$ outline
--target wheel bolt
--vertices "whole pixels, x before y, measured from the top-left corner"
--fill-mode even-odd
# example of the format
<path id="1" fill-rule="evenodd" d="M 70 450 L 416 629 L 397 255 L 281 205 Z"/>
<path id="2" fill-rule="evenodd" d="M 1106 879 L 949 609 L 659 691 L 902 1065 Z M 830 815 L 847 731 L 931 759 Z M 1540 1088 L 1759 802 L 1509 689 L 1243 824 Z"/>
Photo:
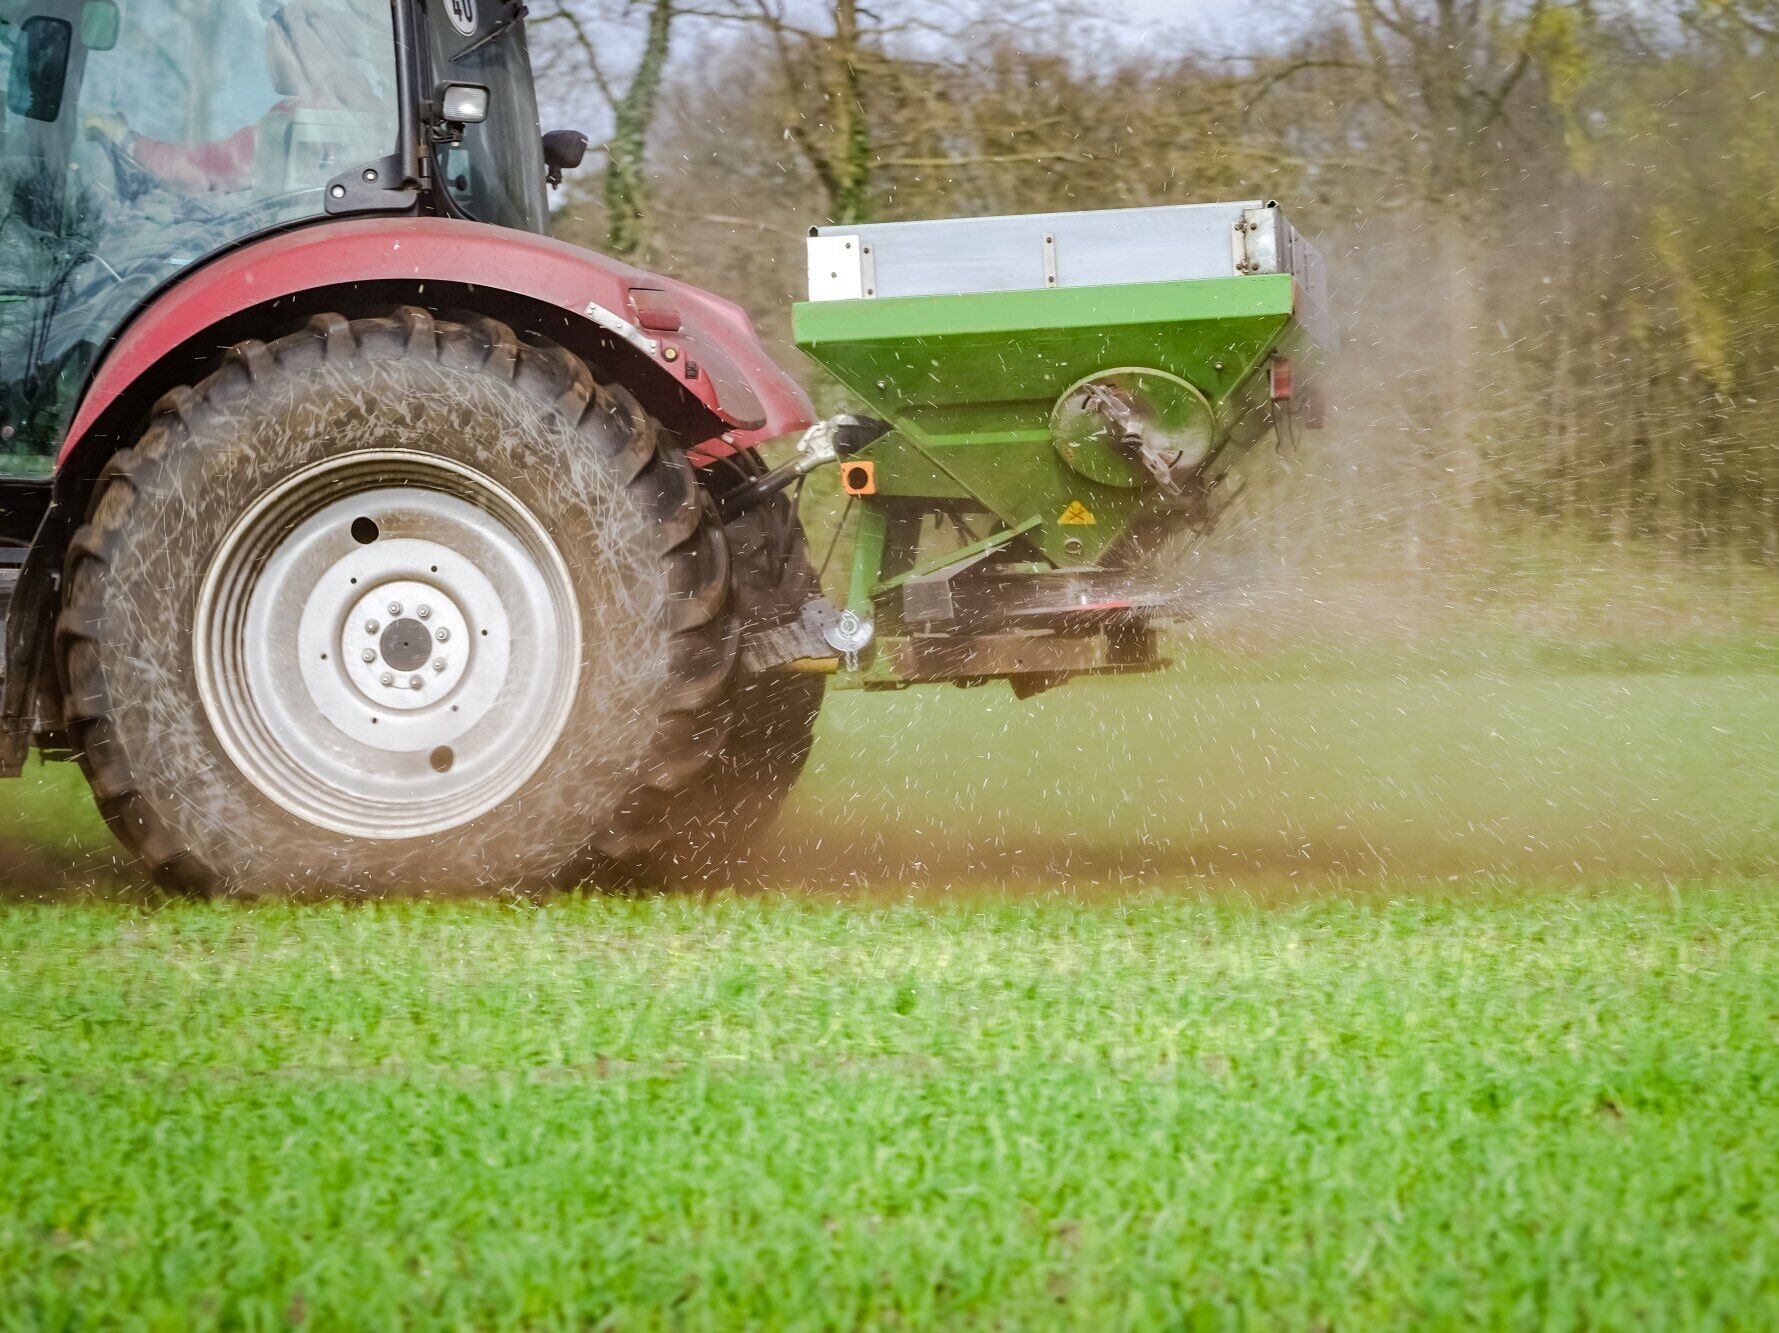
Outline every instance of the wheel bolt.
<path id="1" fill-rule="evenodd" d="M 440 656 L 433 659 L 432 665 L 434 672 L 442 672 L 446 670 L 448 665 L 447 658 Z"/>
<path id="2" fill-rule="evenodd" d="M 416 674 L 410 677 L 408 683 L 411 690 L 419 690 L 423 688 L 424 680 L 420 675 Z"/>
<path id="3" fill-rule="evenodd" d="M 393 673 L 385 672 L 380 675 L 380 683 L 386 687 L 393 685 L 394 681 Z"/>
<path id="4" fill-rule="evenodd" d="M 448 641 L 450 637 L 450 632 L 448 628 L 442 626 L 435 631 L 435 637 L 439 643 L 443 643 Z"/>
<path id="5" fill-rule="evenodd" d="M 419 619 L 424 620 L 429 619 L 432 613 L 431 607 L 426 604 L 422 604 L 417 607 L 416 613 Z"/>
<path id="6" fill-rule="evenodd" d="M 364 630 L 368 634 L 376 634 L 381 630 L 380 622 L 373 618 L 365 622 Z"/>
<path id="7" fill-rule="evenodd" d="M 398 601 L 392 601 L 388 606 L 388 613 L 393 617 L 397 617 L 401 615 L 402 609 L 402 604 Z"/>
<path id="8" fill-rule="evenodd" d="M 375 650 L 368 648 L 362 651 L 361 656 L 362 660 L 368 664 L 377 661 L 377 654 Z"/>

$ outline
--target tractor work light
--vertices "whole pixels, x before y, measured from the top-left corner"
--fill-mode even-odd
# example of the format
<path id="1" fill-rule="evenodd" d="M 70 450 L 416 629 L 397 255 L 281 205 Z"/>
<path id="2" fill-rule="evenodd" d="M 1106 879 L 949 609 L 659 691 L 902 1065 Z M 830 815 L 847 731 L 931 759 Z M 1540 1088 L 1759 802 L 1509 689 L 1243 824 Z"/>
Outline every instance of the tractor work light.
<path id="1" fill-rule="evenodd" d="M 438 99 L 441 119 L 449 123 L 462 125 L 477 124 L 487 120 L 490 101 L 490 91 L 486 86 L 460 83 L 442 85 Z"/>

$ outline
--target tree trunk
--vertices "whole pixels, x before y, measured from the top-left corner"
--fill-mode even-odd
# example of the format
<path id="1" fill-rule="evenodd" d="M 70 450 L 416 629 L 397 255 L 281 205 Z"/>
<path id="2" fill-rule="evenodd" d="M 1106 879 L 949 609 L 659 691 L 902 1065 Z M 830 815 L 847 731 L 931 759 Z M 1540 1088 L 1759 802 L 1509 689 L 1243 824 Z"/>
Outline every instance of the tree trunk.
<path id="1" fill-rule="evenodd" d="M 648 187 L 646 158 L 648 134 L 653 123 L 668 53 L 676 0 L 652 0 L 641 58 L 627 88 L 615 106 L 613 131 L 607 146 L 607 164 L 603 180 L 603 197 L 607 218 L 606 249 L 616 257 L 631 258 L 641 253 L 647 240 L 646 213 Z"/>

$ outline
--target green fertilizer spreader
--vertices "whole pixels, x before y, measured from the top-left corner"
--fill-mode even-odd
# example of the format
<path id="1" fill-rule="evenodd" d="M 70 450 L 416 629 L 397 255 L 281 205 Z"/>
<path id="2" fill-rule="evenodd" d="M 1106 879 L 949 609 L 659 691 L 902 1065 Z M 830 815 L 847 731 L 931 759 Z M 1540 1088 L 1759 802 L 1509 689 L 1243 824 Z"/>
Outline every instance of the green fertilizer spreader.
<path id="1" fill-rule="evenodd" d="M 844 418 L 811 448 L 835 449 L 856 525 L 845 605 L 823 630 L 840 687 L 889 687 L 938 680 L 972 683 L 1006 677 L 1023 696 L 1078 675 L 1142 671 L 1158 666 L 1155 625 L 1179 609 L 1171 594 L 1144 580 L 1144 558 L 1159 542 L 1209 530 L 1222 506 L 1234 465 L 1264 436 L 1321 424 L 1320 362 L 1327 338 L 1320 259 L 1271 202 L 1249 202 L 815 228 L 809 239 L 809 300 L 794 307 L 796 343 L 862 402 L 870 419 Z"/>

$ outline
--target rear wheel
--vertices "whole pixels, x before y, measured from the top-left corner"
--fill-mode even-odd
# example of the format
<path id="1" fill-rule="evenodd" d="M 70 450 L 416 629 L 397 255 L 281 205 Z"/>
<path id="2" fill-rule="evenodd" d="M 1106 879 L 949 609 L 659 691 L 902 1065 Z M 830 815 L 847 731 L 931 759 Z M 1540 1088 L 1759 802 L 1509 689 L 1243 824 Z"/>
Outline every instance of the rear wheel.
<path id="1" fill-rule="evenodd" d="M 760 846 L 808 762 L 825 689 L 825 677 L 778 665 L 762 670 L 741 669 L 713 709 L 713 728 L 725 737 L 717 762 L 677 801 L 672 836 L 661 843 L 656 868 L 668 878 L 691 883 L 725 879 Z M 797 622 L 805 605 L 821 593 L 793 499 L 782 493 L 730 523 L 726 529 L 731 559 L 734 610 L 748 633 L 770 630 Z"/>
<path id="2" fill-rule="evenodd" d="M 628 394 L 555 345 L 521 342 L 503 324 L 406 310 L 379 320 L 323 316 L 275 344 L 242 343 L 205 382 L 165 398 L 145 436 L 110 464 L 70 553 L 58 640 L 70 725 L 101 809 L 114 831 L 164 883 L 207 890 L 465 888 L 553 882 L 668 835 L 677 798 L 717 765 L 739 629 L 727 612 L 728 548 L 684 456 Z"/>

